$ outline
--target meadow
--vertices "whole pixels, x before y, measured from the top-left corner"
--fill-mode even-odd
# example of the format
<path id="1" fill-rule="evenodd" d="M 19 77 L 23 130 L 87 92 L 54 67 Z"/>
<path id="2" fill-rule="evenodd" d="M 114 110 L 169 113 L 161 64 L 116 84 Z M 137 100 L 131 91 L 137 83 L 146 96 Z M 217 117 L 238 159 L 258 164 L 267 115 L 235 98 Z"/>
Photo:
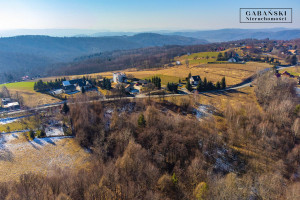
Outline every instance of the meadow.
<path id="1" fill-rule="evenodd" d="M 162 80 L 162 85 L 167 84 L 167 82 L 178 82 L 179 79 L 184 80 L 190 72 L 193 75 L 199 75 L 202 79 L 205 77 L 209 80 L 215 83 L 221 80 L 225 75 L 227 85 L 230 86 L 237 84 L 241 82 L 245 79 L 251 76 L 259 71 L 273 66 L 266 63 L 249 62 L 245 64 L 234 64 L 230 63 L 218 64 L 205 64 L 187 67 L 186 65 L 181 65 L 172 67 L 157 69 L 139 71 L 132 69 L 124 71 L 127 74 L 132 74 L 135 78 L 144 79 L 148 79 L 154 76 L 159 76 Z M 97 77 L 98 75 L 105 76 L 111 76 L 112 72 L 103 72 L 105 73 L 92 74 L 91 77 Z"/>
<path id="2" fill-rule="evenodd" d="M 41 93 L 34 91 L 34 82 L 18 82 L 14 83 L 4 84 L 0 85 L 0 90 L 3 86 L 7 87 L 11 94 L 13 98 L 15 97 L 17 93 L 23 98 L 23 105 L 29 107 L 34 107 L 45 104 L 55 103 L 60 101 L 60 100 L 56 98 L 46 94 Z"/>
<path id="3" fill-rule="evenodd" d="M 278 72 L 282 73 L 286 71 L 295 76 L 300 76 L 300 66 L 295 66 L 297 67 L 294 67 L 286 69 L 281 70 Z"/>
<path id="4" fill-rule="evenodd" d="M 195 53 L 190 55 L 186 55 L 173 58 L 177 61 L 179 61 L 184 65 L 185 65 L 185 61 L 188 60 L 190 65 L 205 64 L 207 64 L 209 62 L 216 62 L 217 57 L 220 52 L 198 52 L 200 53 Z"/>

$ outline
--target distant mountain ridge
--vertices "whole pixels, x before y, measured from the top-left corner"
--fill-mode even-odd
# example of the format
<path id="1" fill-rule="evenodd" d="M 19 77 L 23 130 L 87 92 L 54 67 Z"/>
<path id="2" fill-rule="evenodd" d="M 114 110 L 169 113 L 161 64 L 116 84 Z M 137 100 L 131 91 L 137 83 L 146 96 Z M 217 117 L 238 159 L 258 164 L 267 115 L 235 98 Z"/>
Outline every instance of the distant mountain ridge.
<path id="1" fill-rule="evenodd" d="M 169 34 L 171 34 L 183 36 L 187 37 L 191 37 L 200 39 L 204 39 L 210 42 L 218 42 L 231 41 L 243 39 L 265 39 L 267 38 L 277 40 L 288 40 L 293 39 L 300 38 L 300 29 L 282 29 L 278 28 L 280 29 L 226 29 L 214 30 L 202 31 L 180 32 L 174 32 Z"/>

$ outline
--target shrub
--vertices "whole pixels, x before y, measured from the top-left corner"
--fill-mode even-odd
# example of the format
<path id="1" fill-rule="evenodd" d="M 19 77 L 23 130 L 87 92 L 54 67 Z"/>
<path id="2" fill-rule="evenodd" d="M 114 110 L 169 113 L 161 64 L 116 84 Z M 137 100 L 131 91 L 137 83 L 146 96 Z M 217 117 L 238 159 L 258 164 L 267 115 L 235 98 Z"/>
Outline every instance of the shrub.
<path id="1" fill-rule="evenodd" d="M 28 131 L 30 132 L 26 132 L 24 133 L 27 140 L 31 141 L 34 140 L 35 136 L 35 134 L 33 130 Z"/>
<path id="2" fill-rule="evenodd" d="M 146 125 L 146 121 L 144 115 L 141 113 L 138 119 L 138 125 L 141 127 L 145 127 Z"/>
<path id="3" fill-rule="evenodd" d="M 41 138 L 46 137 L 46 134 L 44 130 L 38 130 L 35 134 L 35 135 L 37 138 Z"/>

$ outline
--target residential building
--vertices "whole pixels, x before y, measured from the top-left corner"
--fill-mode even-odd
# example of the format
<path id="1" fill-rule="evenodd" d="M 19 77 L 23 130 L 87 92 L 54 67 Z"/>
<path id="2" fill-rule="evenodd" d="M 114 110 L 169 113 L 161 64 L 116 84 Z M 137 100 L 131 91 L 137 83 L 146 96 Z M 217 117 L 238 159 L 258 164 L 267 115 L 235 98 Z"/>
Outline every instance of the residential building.
<path id="1" fill-rule="evenodd" d="M 231 58 L 227 61 L 231 63 L 236 63 L 238 61 L 234 58 Z"/>
<path id="2" fill-rule="evenodd" d="M 190 84 L 194 85 L 198 85 L 199 81 L 201 80 L 199 75 L 195 76 L 191 76 L 190 80 Z"/>
<path id="3" fill-rule="evenodd" d="M 120 72 L 115 72 L 117 73 L 113 73 L 113 82 L 118 83 L 123 83 L 126 79 L 126 75 L 124 73 Z"/>
<path id="4" fill-rule="evenodd" d="M 87 90 L 92 88 L 92 83 L 91 85 L 90 81 L 86 80 L 85 81 L 81 79 L 73 79 L 75 80 L 63 81 L 63 89 L 65 92 L 66 93 L 71 93 L 77 91 L 75 90 L 79 91 L 83 91 L 82 90 L 83 87 L 86 91 Z"/>

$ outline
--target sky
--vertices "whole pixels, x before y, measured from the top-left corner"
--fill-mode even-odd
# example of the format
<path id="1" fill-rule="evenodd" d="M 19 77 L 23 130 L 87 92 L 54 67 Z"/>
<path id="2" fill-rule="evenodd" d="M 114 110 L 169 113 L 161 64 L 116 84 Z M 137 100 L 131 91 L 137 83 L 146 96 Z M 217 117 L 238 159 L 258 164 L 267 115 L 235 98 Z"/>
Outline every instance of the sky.
<path id="1" fill-rule="evenodd" d="M 300 28 L 300 0 L 208 0 L 204 1 L 200 0 L 105 0 L 0 0 L 0 30 L 29 29 L 75 29 L 105 31 L 134 31 L 157 30 L 208 30 L 228 28 L 272 28 L 276 27 L 295 28 Z M 243 24 L 239 23 L 239 8 L 293 8 L 293 24 Z"/>

